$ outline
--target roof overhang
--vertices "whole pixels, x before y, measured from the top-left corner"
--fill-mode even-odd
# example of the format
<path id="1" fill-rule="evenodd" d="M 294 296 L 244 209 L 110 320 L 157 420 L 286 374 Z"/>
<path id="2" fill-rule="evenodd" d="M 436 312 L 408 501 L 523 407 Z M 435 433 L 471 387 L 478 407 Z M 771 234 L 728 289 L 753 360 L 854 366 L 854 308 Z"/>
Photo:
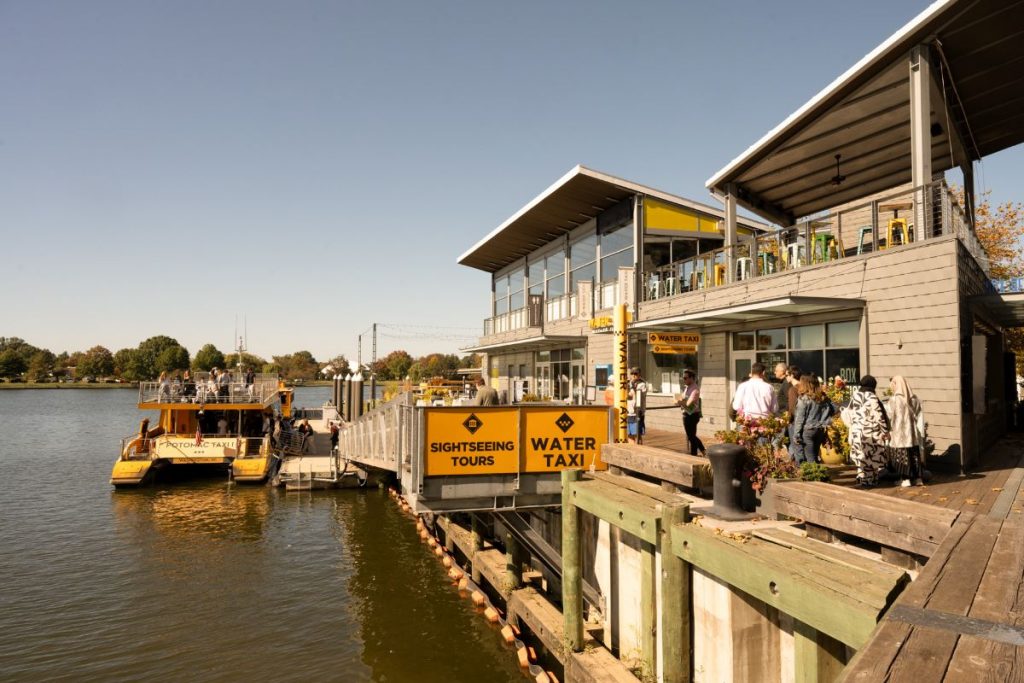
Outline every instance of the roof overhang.
<path id="1" fill-rule="evenodd" d="M 865 301 L 858 299 L 792 296 L 745 303 L 726 307 L 693 312 L 639 322 L 630 326 L 629 330 L 662 331 L 678 330 L 682 327 L 691 328 L 703 328 L 778 319 L 779 317 L 822 313 L 863 308 Z"/>
<path id="2" fill-rule="evenodd" d="M 911 181 L 909 54 L 916 45 L 931 45 L 932 169 L 935 174 L 1024 142 L 1024 3 L 1019 0 L 941 0 L 935 2 L 707 181 L 708 189 L 723 195 L 732 187 L 741 205 L 778 222 L 799 218 Z M 841 154 L 840 173 L 846 177 L 839 186 L 831 183 L 837 173 L 835 154 Z"/>
<path id="3" fill-rule="evenodd" d="M 724 220 L 723 209 L 690 200 L 578 165 L 561 178 L 458 258 L 459 264 L 489 272 L 495 272 L 564 235 L 622 201 L 636 195 L 649 196 Z M 740 219 L 740 225 L 761 230 L 767 229 L 768 225 L 747 219 Z"/>
<path id="4" fill-rule="evenodd" d="M 977 296 L 972 298 L 972 303 L 980 304 L 1001 325 L 1005 327 L 1024 327 L 1024 293 L 998 293 Z"/>
<path id="5" fill-rule="evenodd" d="M 586 337 L 581 335 L 539 335 L 522 339 L 499 342 L 460 349 L 460 353 L 488 353 L 496 351 L 506 351 L 510 350 L 521 351 L 530 351 L 550 349 L 575 343 L 586 343 Z"/>

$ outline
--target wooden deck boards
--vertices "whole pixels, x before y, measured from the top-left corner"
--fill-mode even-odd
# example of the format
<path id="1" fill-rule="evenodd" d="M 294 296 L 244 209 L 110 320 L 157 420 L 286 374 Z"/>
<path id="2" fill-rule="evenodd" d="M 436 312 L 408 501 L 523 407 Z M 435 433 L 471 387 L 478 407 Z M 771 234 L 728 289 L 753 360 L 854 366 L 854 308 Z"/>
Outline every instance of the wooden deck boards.
<path id="1" fill-rule="evenodd" d="M 840 681 L 914 681 L 1021 680 L 1024 675 L 1024 520 L 1011 515 L 1007 520 L 963 512 L 919 577 L 897 600 L 869 641 L 844 671 Z"/>

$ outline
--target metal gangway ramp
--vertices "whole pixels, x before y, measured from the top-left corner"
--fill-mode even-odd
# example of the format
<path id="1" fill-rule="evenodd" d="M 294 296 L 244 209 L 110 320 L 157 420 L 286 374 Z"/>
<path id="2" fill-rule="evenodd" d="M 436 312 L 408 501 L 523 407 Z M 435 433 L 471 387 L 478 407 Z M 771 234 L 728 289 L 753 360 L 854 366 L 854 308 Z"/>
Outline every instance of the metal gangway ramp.
<path id="1" fill-rule="evenodd" d="M 561 493 L 560 472 L 564 469 L 607 469 L 599 454 L 602 446 L 612 440 L 613 418 L 611 409 L 605 406 L 581 406 L 557 404 L 535 404 L 508 406 L 417 406 L 413 393 L 403 393 L 356 419 L 339 433 L 339 460 L 356 466 L 394 472 L 404 495 L 417 512 L 496 511 L 559 505 Z"/>

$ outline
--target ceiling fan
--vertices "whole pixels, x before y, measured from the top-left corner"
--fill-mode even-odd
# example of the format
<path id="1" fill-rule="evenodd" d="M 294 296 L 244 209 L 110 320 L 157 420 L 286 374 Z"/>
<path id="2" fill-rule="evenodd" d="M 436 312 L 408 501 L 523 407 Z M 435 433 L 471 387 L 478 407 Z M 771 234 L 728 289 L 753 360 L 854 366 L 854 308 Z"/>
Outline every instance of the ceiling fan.
<path id="1" fill-rule="evenodd" d="M 846 177 L 840 173 L 840 164 L 841 154 L 835 154 L 836 166 L 836 174 L 831 180 L 831 184 L 834 186 L 839 186 L 845 181 Z"/>

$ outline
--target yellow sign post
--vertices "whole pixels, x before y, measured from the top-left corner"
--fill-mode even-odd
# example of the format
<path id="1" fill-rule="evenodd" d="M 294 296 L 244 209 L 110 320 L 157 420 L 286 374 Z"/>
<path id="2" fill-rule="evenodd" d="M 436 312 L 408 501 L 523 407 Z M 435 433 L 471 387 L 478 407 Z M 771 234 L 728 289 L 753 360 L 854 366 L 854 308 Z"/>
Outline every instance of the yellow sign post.
<path id="1" fill-rule="evenodd" d="M 628 419 L 627 402 L 628 398 L 627 383 L 628 379 L 627 356 L 628 343 L 627 338 L 627 310 L 625 304 L 619 304 L 613 310 L 613 369 L 615 380 L 614 405 L 617 415 L 616 419 L 615 442 L 626 443 L 628 436 Z"/>
<path id="2" fill-rule="evenodd" d="M 454 407 L 439 409 L 425 409 L 424 472 L 425 476 L 450 475 L 499 474 L 516 474 L 519 470 L 519 411 L 515 408 Z"/>

